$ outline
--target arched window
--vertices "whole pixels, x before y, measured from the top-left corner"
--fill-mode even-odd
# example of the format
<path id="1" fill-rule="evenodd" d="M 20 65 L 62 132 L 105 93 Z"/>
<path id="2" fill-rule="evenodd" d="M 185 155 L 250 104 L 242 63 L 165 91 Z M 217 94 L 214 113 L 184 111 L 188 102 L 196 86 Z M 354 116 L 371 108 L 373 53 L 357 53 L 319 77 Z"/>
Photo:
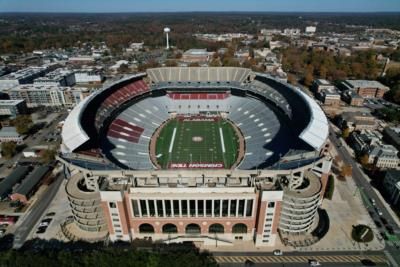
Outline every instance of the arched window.
<path id="1" fill-rule="evenodd" d="M 239 224 L 235 224 L 232 229 L 232 233 L 240 234 L 244 234 L 247 233 L 247 227 L 246 225 L 242 223 L 237 223 Z"/>
<path id="2" fill-rule="evenodd" d="M 209 233 L 224 233 L 224 226 L 220 224 L 216 223 L 217 224 L 213 224 L 209 226 Z"/>
<path id="3" fill-rule="evenodd" d="M 176 225 L 172 224 L 168 223 L 170 224 L 167 224 L 163 225 L 162 230 L 163 233 L 177 233 L 177 229 Z"/>
<path id="4" fill-rule="evenodd" d="M 139 233 L 154 233 L 154 227 L 152 225 L 148 224 L 144 223 L 146 224 L 141 224 L 139 227 Z"/>
<path id="5" fill-rule="evenodd" d="M 186 234 L 199 234 L 201 233 L 201 229 L 199 225 L 195 224 L 190 224 L 188 225 L 187 225 L 185 230 Z"/>

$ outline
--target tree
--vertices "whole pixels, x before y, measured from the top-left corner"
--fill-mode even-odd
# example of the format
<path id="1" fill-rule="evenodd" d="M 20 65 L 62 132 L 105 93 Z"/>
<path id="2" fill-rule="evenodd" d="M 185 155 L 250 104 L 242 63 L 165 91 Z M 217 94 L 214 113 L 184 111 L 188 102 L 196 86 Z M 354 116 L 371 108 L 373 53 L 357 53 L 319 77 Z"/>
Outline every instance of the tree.
<path id="1" fill-rule="evenodd" d="M 352 166 L 347 164 L 346 164 L 342 166 L 340 174 L 343 178 L 344 177 L 351 176 L 352 174 Z"/>
<path id="2" fill-rule="evenodd" d="M 308 67 L 306 71 L 306 73 L 304 79 L 304 84 L 308 87 L 310 87 L 312 84 L 314 80 L 313 72 L 312 67 Z"/>
<path id="3" fill-rule="evenodd" d="M 16 143 L 12 142 L 3 142 L 1 145 L 1 147 L 2 151 L 1 151 L 3 156 L 8 159 L 12 158 L 15 155 L 16 151 Z"/>
<path id="4" fill-rule="evenodd" d="M 364 155 L 360 156 L 359 160 L 362 165 L 362 166 L 366 167 L 369 163 L 369 156 L 366 154 L 362 154 Z"/>
<path id="5" fill-rule="evenodd" d="M 349 137 L 350 133 L 350 129 L 347 127 L 343 129 L 342 132 L 342 137 L 343 139 L 347 139 Z"/>
<path id="6" fill-rule="evenodd" d="M 32 126 L 32 119 L 30 115 L 18 115 L 14 121 L 13 120 L 13 124 L 16 128 L 16 130 L 19 134 L 23 135 L 28 133 Z"/>
<path id="7" fill-rule="evenodd" d="M 334 177 L 333 175 L 329 175 L 327 183 L 327 187 L 325 191 L 325 195 L 324 197 L 330 200 L 332 199 L 334 191 L 335 183 Z"/>
<path id="8" fill-rule="evenodd" d="M 55 159 L 55 156 L 57 152 L 55 151 L 57 150 L 51 149 L 47 149 L 46 151 L 45 149 L 41 157 L 42 162 L 47 163 L 49 163 Z"/>

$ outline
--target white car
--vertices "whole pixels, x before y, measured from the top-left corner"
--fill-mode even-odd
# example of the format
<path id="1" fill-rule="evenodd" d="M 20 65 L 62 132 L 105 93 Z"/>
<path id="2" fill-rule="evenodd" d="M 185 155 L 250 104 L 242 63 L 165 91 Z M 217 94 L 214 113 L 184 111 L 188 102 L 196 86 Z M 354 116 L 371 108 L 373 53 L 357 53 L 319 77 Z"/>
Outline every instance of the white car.
<path id="1" fill-rule="evenodd" d="M 273 253 L 275 256 L 279 256 L 283 255 L 283 252 L 280 250 L 274 250 Z"/>
<path id="2" fill-rule="evenodd" d="M 309 265 L 312 266 L 321 266 L 321 263 L 319 261 L 315 260 L 309 260 Z"/>
<path id="3" fill-rule="evenodd" d="M 41 227 L 45 227 L 49 225 L 49 223 L 47 222 L 41 222 L 38 227 L 38 228 Z"/>

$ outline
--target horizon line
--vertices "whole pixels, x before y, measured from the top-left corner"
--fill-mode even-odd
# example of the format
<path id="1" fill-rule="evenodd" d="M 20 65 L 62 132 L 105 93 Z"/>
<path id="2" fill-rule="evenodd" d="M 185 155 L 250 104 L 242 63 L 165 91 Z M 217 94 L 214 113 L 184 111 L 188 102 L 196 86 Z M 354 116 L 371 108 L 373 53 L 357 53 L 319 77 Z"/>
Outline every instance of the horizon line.
<path id="1" fill-rule="evenodd" d="M 315 13 L 320 13 L 353 14 L 363 14 L 392 13 L 400 13 L 400 10 L 396 11 L 254 11 L 225 11 L 219 10 L 211 11 L 194 11 L 196 10 L 191 11 L 186 11 L 3 11 L 5 12 L 0 11 L 0 14 L 126 14 L 149 13 L 154 13 L 152 14 L 161 13 L 256 13 L 260 14 L 265 13 L 290 13 L 294 14 Z"/>

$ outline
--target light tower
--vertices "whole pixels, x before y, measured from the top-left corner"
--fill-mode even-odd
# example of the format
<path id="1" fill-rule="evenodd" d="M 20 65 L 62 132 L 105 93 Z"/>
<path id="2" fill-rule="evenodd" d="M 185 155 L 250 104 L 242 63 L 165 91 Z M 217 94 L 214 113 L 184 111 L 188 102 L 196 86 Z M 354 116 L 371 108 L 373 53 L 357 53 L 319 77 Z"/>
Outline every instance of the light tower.
<path id="1" fill-rule="evenodd" d="M 166 35 L 166 48 L 168 51 L 170 47 L 169 46 L 169 32 L 171 31 L 170 28 L 166 27 L 164 28 L 164 32 Z"/>

